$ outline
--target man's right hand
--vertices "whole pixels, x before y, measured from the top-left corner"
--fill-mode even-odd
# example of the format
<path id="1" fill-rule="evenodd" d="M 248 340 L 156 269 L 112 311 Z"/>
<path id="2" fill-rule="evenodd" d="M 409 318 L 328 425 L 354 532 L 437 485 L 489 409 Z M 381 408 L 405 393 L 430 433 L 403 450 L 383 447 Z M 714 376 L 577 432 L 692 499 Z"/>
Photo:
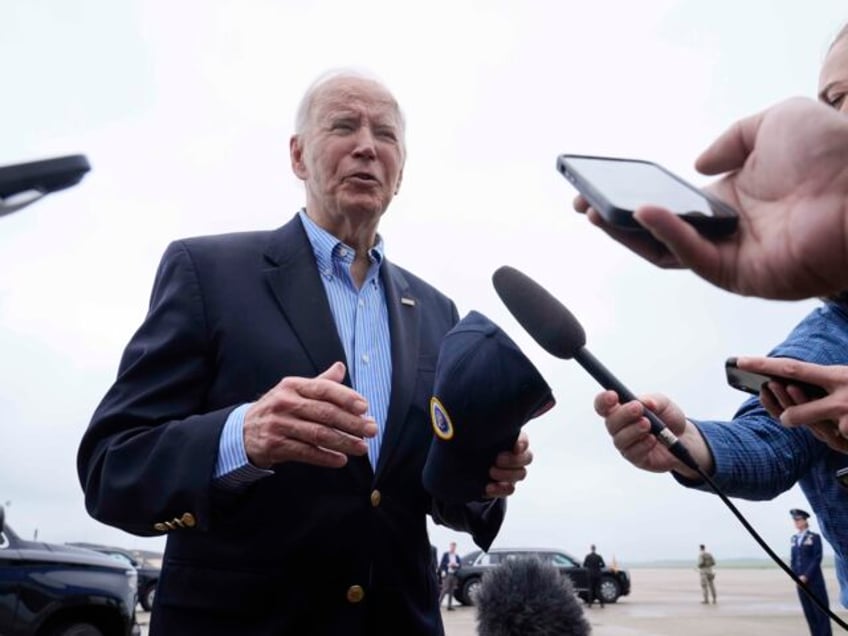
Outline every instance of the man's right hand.
<path id="1" fill-rule="evenodd" d="M 244 443 L 248 458 L 253 465 L 266 469 L 283 462 L 294 461 L 328 467 L 342 467 L 347 463 L 348 455 L 359 456 L 367 454 L 368 448 L 364 438 L 376 436 L 377 426 L 373 418 L 365 416 L 368 406 L 366 400 L 357 392 L 342 383 L 345 375 L 344 363 L 337 362 L 315 378 L 287 377 L 283 379 L 249 408 L 244 418 Z"/>
<path id="2" fill-rule="evenodd" d="M 692 226 L 668 210 L 646 205 L 636 211 L 635 218 L 651 235 L 623 231 L 609 224 L 579 196 L 574 208 L 589 215 L 590 220 L 639 255 L 663 268 L 685 267 L 718 286 L 738 294 L 788 300 L 831 294 L 848 287 L 848 174 L 848 118 L 823 105 L 796 97 L 736 123 L 717 139 L 699 158 L 695 167 L 705 175 L 726 175 L 706 189 L 739 211 L 739 229 L 731 236 L 715 241 L 700 235 Z"/>
<path id="3" fill-rule="evenodd" d="M 687 420 L 681 409 L 666 396 L 659 394 L 643 396 L 641 400 L 621 404 L 615 391 L 604 391 L 596 396 L 594 403 L 595 411 L 604 418 L 606 427 L 613 440 L 615 446 L 624 457 L 638 468 L 653 472 L 675 471 L 688 478 L 697 479 L 698 475 L 673 456 L 651 433 L 650 421 L 643 415 L 645 406 L 653 411 L 674 434 L 678 436 L 702 468 L 712 470 L 710 454 L 700 433 L 694 425 Z"/>

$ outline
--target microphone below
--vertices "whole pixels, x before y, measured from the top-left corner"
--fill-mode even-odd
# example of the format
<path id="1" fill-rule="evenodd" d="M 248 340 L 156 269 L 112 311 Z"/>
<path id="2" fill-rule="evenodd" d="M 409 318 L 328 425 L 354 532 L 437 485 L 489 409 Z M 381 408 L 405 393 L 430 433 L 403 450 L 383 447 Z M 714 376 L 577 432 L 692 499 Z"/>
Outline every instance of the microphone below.
<path id="1" fill-rule="evenodd" d="M 587 636 L 592 632 L 568 575 L 561 575 L 553 565 L 542 563 L 538 558 L 517 558 L 508 560 L 484 575 L 475 602 L 478 612 L 478 636 Z"/>
<path id="2" fill-rule="evenodd" d="M 515 268 L 503 265 L 493 275 L 493 283 L 497 293 L 507 308 L 526 331 L 540 346 L 553 356 L 564 359 L 574 359 L 603 387 L 616 392 L 621 402 L 637 401 L 636 396 L 624 385 L 585 347 L 586 341 L 585 331 L 579 322 L 565 306 L 539 284 Z M 643 413 L 650 423 L 651 433 L 678 459 L 688 467 L 700 473 L 701 469 L 688 450 L 655 413 L 643 405 Z"/>

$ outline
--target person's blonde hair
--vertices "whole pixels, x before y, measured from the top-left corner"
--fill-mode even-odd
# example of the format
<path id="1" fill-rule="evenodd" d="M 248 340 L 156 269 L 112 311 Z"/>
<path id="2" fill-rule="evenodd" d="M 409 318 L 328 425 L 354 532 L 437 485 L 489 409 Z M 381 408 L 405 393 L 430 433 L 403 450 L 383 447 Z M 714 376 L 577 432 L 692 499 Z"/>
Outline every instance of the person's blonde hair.
<path id="1" fill-rule="evenodd" d="M 848 35 L 848 23 L 846 23 L 840 30 L 837 34 L 833 39 L 828 49 L 828 52 L 840 41 Z"/>

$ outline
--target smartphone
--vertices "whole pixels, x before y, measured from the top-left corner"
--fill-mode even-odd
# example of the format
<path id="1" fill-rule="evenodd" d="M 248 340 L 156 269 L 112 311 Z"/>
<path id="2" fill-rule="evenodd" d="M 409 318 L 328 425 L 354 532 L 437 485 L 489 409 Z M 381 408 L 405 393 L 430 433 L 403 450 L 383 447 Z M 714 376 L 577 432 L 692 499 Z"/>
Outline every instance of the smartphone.
<path id="1" fill-rule="evenodd" d="M 800 388 L 809 399 L 817 399 L 827 396 L 827 391 L 819 386 L 779 376 L 771 376 L 739 369 L 736 364 L 737 358 L 733 357 L 727 359 L 725 365 L 727 381 L 730 386 L 739 390 L 758 395 L 762 386 L 771 381 L 779 382 L 784 385 L 792 385 Z"/>
<path id="2" fill-rule="evenodd" d="M 663 207 L 677 214 L 690 223 L 703 235 L 715 238 L 730 235 L 737 229 L 738 215 L 734 209 L 697 188 L 655 163 L 641 160 L 565 154 L 557 158 L 557 169 L 609 223 L 624 229 L 644 231 L 633 216 L 634 211 L 644 205 L 649 204 Z"/>
<path id="3" fill-rule="evenodd" d="M 835 473 L 836 480 L 842 487 L 848 489 L 848 467 L 838 469 Z"/>

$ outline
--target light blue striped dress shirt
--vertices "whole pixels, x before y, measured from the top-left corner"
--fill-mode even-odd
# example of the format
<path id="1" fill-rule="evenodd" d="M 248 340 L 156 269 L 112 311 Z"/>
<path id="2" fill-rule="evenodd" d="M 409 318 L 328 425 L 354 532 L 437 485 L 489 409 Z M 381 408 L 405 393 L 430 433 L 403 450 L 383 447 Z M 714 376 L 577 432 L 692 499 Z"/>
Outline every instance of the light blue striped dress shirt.
<path id="1" fill-rule="evenodd" d="M 390 396 L 392 368 L 388 312 L 384 289 L 378 273 L 384 258 L 382 240 L 379 236 L 376 244 L 368 253 L 370 266 L 363 284 L 358 290 L 351 274 L 355 251 L 318 226 L 301 210 L 300 217 L 311 245 L 343 348 L 354 389 L 364 397 L 369 405 L 368 414 L 377 421 L 377 435 L 367 440 L 369 460 L 372 468 L 376 466 L 385 429 Z M 253 467 L 249 462 L 244 448 L 243 435 L 244 416 L 251 404 L 244 404 L 235 409 L 227 419 L 220 440 L 215 475 L 217 482 L 224 487 L 236 490 L 274 472 Z"/>

